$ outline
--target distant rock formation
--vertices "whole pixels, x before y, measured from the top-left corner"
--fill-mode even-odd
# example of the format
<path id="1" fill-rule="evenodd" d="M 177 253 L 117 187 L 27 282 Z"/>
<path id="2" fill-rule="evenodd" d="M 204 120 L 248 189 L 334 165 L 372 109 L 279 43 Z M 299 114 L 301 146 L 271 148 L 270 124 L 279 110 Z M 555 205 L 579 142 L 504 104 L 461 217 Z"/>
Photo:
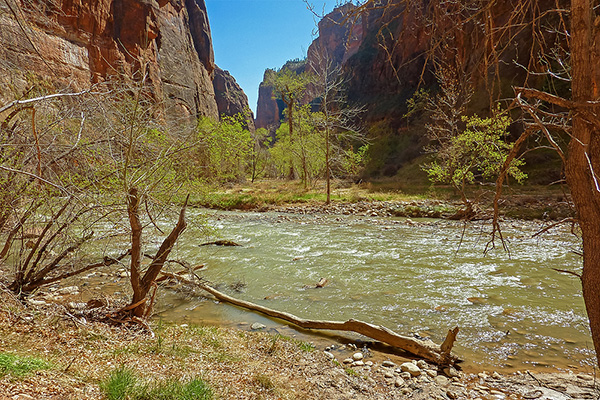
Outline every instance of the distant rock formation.
<path id="1" fill-rule="evenodd" d="M 156 1 L 138 0 L 58 0 L 51 2 L 39 0 L 7 0 L 0 4 L 0 42 L 1 100 L 6 101 L 26 91 L 31 85 L 32 74 L 50 83 L 58 90 L 78 90 L 87 88 L 94 84 L 125 76 L 131 78 L 145 68 L 153 98 L 163 103 L 166 115 L 177 118 L 203 115 L 218 118 L 218 112 L 212 81 L 214 62 L 211 34 L 204 0 L 160 0 Z"/>
<path id="2" fill-rule="evenodd" d="M 452 8 L 458 4 L 431 0 L 409 4 L 402 0 L 380 0 L 376 2 L 366 2 L 360 13 L 351 2 L 339 7 L 318 22 L 319 34 L 309 48 L 305 62 L 309 66 L 318 64 L 319 59 L 324 57 L 341 69 L 341 75 L 346 82 L 345 98 L 348 104 L 366 106 L 362 119 L 365 124 L 375 128 L 375 136 L 371 142 L 372 168 L 368 173 L 393 176 L 400 167 L 423 154 L 422 148 L 428 140 L 423 123 L 409 126 L 405 117 L 408 101 L 419 87 L 434 94 L 440 89 L 434 74 L 433 58 L 459 65 L 460 73 L 475 91 L 467 113 L 486 114 L 490 109 L 490 100 L 513 95 L 512 86 L 522 84 L 526 74 L 523 66 L 538 65 L 536 61 L 530 62 L 532 56 L 537 57 L 532 51 L 532 35 L 530 27 L 506 25 L 506 19 L 513 11 L 509 2 L 496 2 L 483 14 L 475 14 L 468 18 Z M 277 104 L 264 80 L 260 87 L 256 123 L 257 127 L 278 126 L 284 114 L 282 104 Z M 537 3 L 541 10 L 554 8 L 554 4 L 549 0 L 541 0 Z M 528 85 L 541 87 L 543 79 L 532 75 Z M 548 30 L 545 42 L 551 44 L 562 39 L 551 36 L 556 34 Z M 492 26 L 496 43 L 490 48 L 488 31 Z M 521 17 L 531 21 L 531 10 L 526 10 Z M 502 26 L 507 26 L 505 33 L 500 31 Z"/>
<path id="3" fill-rule="evenodd" d="M 254 129 L 254 118 L 249 106 L 247 97 L 243 90 L 238 84 L 233 76 L 227 71 L 216 67 L 214 74 L 213 84 L 218 110 L 220 116 L 233 116 L 237 114 L 247 114 L 247 126 L 252 132 Z"/>
<path id="4" fill-rule="evenodd" d="M 323 57 L 336 66 L 341 65 L 357 52 L 363 38 L 362 18 L 348 19 L 348 15 L 357 7 L 351 3 L 346 3 L 325 16 L 318 24 L 319 35 L 308 48 L 307 59 L 300 62 L 296 61 L 289 61 L 281 68 L 288 68 L 299 73 L 304 71 L 307 65 L 317 65 L 321 61 L 316 58 Z M 259 88 L 257 111 L 255 123 L 257 128 L 277 128 L 283 115 L 284 105 L 273 98 L 272 88 L 266 84 L 268 74 L 273 73 L 273 70 L 266 70 L 263 80 Z M 307 97 L 304 102 L 310 102 L 312 98 Z"/>

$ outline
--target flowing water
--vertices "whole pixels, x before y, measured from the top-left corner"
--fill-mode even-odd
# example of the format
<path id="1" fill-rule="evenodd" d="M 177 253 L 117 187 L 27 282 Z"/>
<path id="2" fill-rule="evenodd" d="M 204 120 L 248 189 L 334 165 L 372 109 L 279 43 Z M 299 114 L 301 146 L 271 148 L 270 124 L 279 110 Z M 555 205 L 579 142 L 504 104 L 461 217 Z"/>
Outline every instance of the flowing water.
<path id="1" fill-rule="evenodd" d="M 525 369 L 533 367 L 568 368 L 592 363 L 593 351 L 578 279 L 572 275 L 556 272 L 553 268 L 576 271 L 581 267 L 581 258 L 572 252 L 578 249 L 578 240 L 565 228 L 555 228 L 540 236 L 532 237 L 541 225 L 527 222 L 511 222 L 503 224 L 503 232 L 511 254 L 505 252 L 498 241 L 496 248 L 484 255 L 484 249 L 489 237 L 489 223 L 464 225 L 456 222 L 427 219 L 411 221 L 405 219 L 202 211 L 219 230 L 222 237 L 240 243 L 242 247 L 199 246 L 205 238 L 191 227 L 176 249 L 176 257 L 207 265 L 201 275 L 214 283 L 229 284 L 243 282 L 246 286 L 240 294 L 225 288 L 231 295 L 305 318 L 339 320 L 353 318 L 385 326 L 401 334 L 414 333 L 441 342 L 449 328 L 457 325 L 461 328 L 455 350 L 472 364 L 487 368 Z M 162 317 L 170 320 L 198 323 L 209 321 L 228 325 L 259 321 L 272 328 L 283 325 L 247 311 L 213 301 L 172 296 L 162 302 Z M 311 288 L 321 277 L 330 282 L 322 289 Z"/>

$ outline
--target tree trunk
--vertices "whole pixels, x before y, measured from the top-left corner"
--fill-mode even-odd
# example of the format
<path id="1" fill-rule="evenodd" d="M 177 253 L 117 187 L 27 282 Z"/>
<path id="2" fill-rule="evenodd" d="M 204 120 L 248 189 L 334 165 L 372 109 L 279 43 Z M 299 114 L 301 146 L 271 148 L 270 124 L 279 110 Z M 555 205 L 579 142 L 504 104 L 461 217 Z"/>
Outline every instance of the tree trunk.
<path id="1" fill-rule="evenodd" d="M 583 246 L 583 267 L 582 280 L 583 296 L 589 321 L 598 363 L 600 366 L 600 188 L 598 183 L 600 168 L 600 140 L 598 128 L 585 119 L 584 113 L 577 109 L 573 111 L 572 128 L 572 137 L 570 142 L 566 166 L 567 181 L 570 188 L 582 232 Z M 593 45 L 593 31 L 592 4 L 590 0 L 571 0 L 571 46 L 572 68 L 572 100 L 581 107 L 581 103 L 594 100 L 597 95 L 598 81 L 595 72 Z"/>
<path id="2" fill-rule="evenodd" d="M 330 204 L 331 200 L 330 194 L 331 192 L 331 188 L 330 181 L 331 177 L 330 160 L 330 134 L 328 122 L 326 116 L 326 152 L 325 156 L 326 178 L 326 204 Z"/>
<path id="3" fill-rule="evenodd" d="M 294 101 L 290 98 L 286 105 L 288 109 L 288 126 L 290 141 L 290 163 L 289 180 L 294 180 L 295 176 L 294 165 L 293 149 L 294 141 L 294 131 L 293 133 L 294 126 L 293 109 L 294 105 Z"/>
<path id="4" fill-rule="evenodd" d="M 165 238 L 153 260 L 142 277 L 141 272 L 141 259 L 142 255 L 141 242 L 142 226 L 139 217 L 139 208 L 140 200 L 137 188 L 131 188 L 129 192 L 128 207 L 129 218 L 132 231 L 131 264 L 131 283 L 133 291 L 133 295 L 131 305 L 136 307 L 131 307 L 132 314 L 137 317 L 144 317 L 148 315 L 150 305 L 147 304 L 146 297 L 161 270 L 178 238 L 185 229 L 187 225 L 185 218 L 185 212 L 189 196 L 188 195 L 180 212 L 178 222 L 169 235 Z"/>

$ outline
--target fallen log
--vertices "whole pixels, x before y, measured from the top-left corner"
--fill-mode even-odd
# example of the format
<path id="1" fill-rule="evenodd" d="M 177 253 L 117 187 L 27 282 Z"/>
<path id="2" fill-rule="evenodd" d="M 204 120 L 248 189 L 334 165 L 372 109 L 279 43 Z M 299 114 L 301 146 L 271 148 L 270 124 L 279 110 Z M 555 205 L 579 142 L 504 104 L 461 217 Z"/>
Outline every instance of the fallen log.
<path id="1" fill-rule="evenodd" d="M 241 248 L 241 245 L 237 243 L 230 240 L 217 240 L 212 242 L 208 242 L 198 245 L 201 246 L 215 245 L 218 246 L 240 246 Z"/>
<path id="2" fill-rule="evenodd" d="M 169 278 L 177 279 L 189 284 L 194 284 L 212 295 L 219 300 L 289 322 L 304 329 L 318 329 L 348 331 L 358 333 L 397 348 L 438 365 L 452 365 L 463 360 L 450 352 L 459 329 L 457 327 L 449 331 L 450 338 L 446 338 L 443 348 L 429 340 L 422 340 L 400 335 L 385 327 L 353 319 L 344 322 L 338 321 L 310 320 L 300 318 L 292 314 L 275 310 L 243 300 L 237 299 L 223 293 L 200 281 L 191 281 L 180 276 L 165 273 Z"/>

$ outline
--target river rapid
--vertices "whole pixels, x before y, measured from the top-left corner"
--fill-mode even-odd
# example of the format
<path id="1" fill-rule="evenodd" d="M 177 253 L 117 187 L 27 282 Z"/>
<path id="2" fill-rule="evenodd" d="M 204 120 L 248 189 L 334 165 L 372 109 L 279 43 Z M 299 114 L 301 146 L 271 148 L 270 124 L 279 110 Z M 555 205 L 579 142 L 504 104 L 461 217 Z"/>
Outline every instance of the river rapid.
<path id="1" fill-rule="evenodd" d="M 495 247 L 484 254 L 490 231 L 490 222 L 465 224 L 447 220 L 288 214 L 281 213 L 227 212 L 204 210 L 189 210 L 207 217 L 208 224 L 217 228 L 221 238 L 236 241 L 241 247 L 199 246 L 209 240 L 198 226 L 191 226 L 175 249 L 175 257 L 196 264 L 206 264 L 201 275 L 231 295 L 309 319 L 345 320 L 352 318 L 383 325 L 399 333 L 427 336 L 440 344 L 449 328 L 459 325 L 460 331 L 455 351 L 475 368 L 510 370 L 536 368 L 561 369 L 585 367 L 593 363 L 593 348 L 581 294 L 581 286 L 576 276 L 558 272 L 553 269 L 579 271 L 582 259 L 572 251 L 579 249 L 579 240 L 565 227 L 551 229 L 542 235 L 533 236 L 543 226 L 541 222 L 510 221 L 501 224 L 509 252 L 498 241 Z M 279 322 L 227 305 L 179 294 L 168 294 L 159 304 L 161 318 L 181 323 L 216 323 L 227 326 L 258 322 L 281 332 L 291 332 L 318 342 L 319 336 L 307 336 L 306 332 L 294 331 Z M 313 287 L 322 278 L 327 278 L 328 284 L 319 290 Z M 242 292 L 236 292 L 228 286 L 243 286 Z M 343 334 L 352 341 L 356 336 Z"/>

